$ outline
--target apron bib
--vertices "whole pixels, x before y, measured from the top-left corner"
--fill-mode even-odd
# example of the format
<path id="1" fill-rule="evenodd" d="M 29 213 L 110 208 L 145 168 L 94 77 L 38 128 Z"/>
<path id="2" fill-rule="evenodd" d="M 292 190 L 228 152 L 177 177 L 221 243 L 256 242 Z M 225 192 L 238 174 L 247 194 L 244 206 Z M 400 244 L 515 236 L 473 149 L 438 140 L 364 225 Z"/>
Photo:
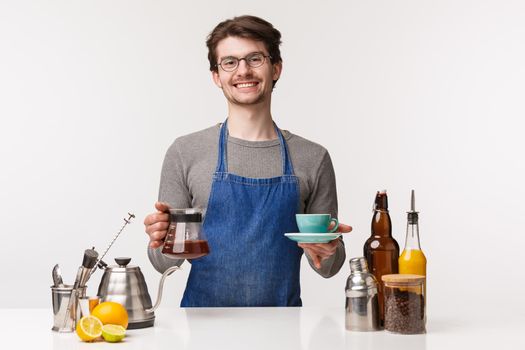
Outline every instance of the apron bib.
<path id="1" fill-rule="evenodd" d="M 260 179 L 242 177 L 228 172 L 227 161 L 227 121 L 221 126 L 217 166 L 213 179 L 209 201 L 203 225 L 203 229 L 210 248 L 210 254 L 193 261 L 183 298 L 181 302 L 181 307 L 301 306 L 300 291 L 300 262 L 303 251 L 295 243 L 284 236 L 284 232 L 298 232 L 295 217 L 299 207 L 299 182 L 293 171 L 286 143 L 279 129 L 274 126 L 279 138 L 283 167 L 283 176 Z"/>

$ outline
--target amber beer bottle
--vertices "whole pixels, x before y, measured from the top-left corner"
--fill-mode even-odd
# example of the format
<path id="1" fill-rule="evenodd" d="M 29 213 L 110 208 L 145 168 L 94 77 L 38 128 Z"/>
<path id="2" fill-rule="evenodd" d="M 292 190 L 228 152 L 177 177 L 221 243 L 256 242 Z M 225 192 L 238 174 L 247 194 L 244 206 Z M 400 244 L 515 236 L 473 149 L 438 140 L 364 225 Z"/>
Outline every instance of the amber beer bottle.
<path id="1" fill-rule="evenodd" d="M 379 283 L 379 289 L 378 293 L 381 324 L 384 322 L 384 310 L 383 287 L 382 276 L 388 274 L 398 274 L 399 245 L 392 236 L 392 228 L 391 219 L 388 210 L 388 200 L 386 190 L 377 192 L 374 205 L 374 212 L 371 225 L 371 235 L 364 245 L 364 256 L 366 257 L 369 269 L 376 278 Z"/>

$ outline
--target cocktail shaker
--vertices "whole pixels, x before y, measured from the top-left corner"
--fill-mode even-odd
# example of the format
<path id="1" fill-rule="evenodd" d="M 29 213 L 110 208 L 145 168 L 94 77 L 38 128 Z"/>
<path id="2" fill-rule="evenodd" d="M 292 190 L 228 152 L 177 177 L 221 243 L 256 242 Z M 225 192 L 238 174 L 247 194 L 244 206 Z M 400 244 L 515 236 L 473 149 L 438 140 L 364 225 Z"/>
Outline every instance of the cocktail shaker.
<path id="1" fill-rule="evenodd" d="M 351 273 L 347 280 L 346 289 L 346 313 L 345 322 L 347 330 L 358 331 L 374 331 L 381 330 L 378 297 L 378 284 L 376 279 L 368 270 L 367 260 L 363 257 L 350 259 L 350 265 Z"/>

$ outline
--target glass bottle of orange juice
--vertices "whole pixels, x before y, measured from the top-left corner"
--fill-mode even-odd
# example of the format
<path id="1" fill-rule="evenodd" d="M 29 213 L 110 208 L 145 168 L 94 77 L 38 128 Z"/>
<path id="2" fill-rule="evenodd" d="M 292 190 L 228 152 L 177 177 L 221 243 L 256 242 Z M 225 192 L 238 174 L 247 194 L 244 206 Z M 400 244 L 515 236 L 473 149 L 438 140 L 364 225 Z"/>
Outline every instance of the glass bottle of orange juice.
<path id="1" fill-rule="evenodd" d="M 420 245 L 418 219 L 418 212 L 415 211 L 415 197 L 414 190 L 411 191 L 411 209 L 408 213 L 405 248 L 399 258 L 399 274 L 413 274 L 426 276 L 426 267 L 427 261 Z M 426 288 L 426 281 L 425 286 Z"/>

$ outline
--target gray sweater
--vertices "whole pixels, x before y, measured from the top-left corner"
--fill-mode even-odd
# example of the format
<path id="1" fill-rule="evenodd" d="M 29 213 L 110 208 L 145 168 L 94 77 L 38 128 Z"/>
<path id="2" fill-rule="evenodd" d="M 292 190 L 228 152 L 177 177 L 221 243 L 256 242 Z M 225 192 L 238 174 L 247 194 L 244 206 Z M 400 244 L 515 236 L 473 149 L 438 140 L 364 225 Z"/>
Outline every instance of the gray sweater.
<path id="1" fill-rule="evenodd" d="M 205 213 L 211 188 L 212 178 L 217 164 L 220 123 L 210 128 L 177 138 L 167 151 L 162 169 L 159 193 L 159 201 L 166 202 L 174 208 L 201 208 Z M 281 129 L 287 144 L 295 174 L 299 178 L 300 188 L 300 213 L 328 213 L 337 218 L 337 198 L 335 176 L 330 156 L 324 147 Z M 227 155 L 228 172 L 251 178 L 268 178 L 282 175 L 282 163 L 279 140 L 261 141 L 248 141 L 228 136 Z M 308 256 L 309 265 L 322 276 L 327 278 L 337 274 L 345 260 L 345 248 L 341 239 L 336 252 L 332 257 L 322 261 L 322 266 L 318 271 Z M 176 260 L 164 257 L 161 253 L 161 248 L 155 249 L 148 248 L 148 256 L 155 269 L 162 273 L 170 266 L 182 264 L 184 260 Z"/>

